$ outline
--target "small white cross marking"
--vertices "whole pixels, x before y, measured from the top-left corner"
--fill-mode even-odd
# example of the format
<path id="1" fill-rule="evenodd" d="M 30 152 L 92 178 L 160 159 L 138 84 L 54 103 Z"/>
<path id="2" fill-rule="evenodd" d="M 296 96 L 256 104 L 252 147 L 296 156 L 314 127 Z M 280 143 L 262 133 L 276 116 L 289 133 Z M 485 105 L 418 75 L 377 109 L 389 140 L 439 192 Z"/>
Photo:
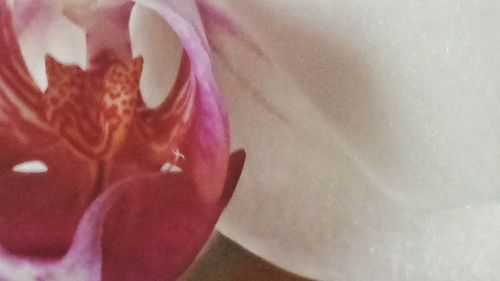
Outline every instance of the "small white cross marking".
<path id="1" fill-rule="evenodd" d="M 174 162 L 177 163 L 180 158 L 185 159 L 185 156 L 178 150 L 180 149 L 175 149 L 175 150 L 171 152 L 174 154 L 175 158 L 174 157 Z"/>

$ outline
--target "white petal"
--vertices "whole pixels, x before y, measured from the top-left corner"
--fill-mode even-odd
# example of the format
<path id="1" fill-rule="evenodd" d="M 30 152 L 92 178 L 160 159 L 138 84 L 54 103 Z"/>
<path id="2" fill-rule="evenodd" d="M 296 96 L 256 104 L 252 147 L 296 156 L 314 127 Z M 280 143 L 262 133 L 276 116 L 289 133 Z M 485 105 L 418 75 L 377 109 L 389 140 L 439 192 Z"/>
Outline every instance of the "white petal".
<path id="1" fill-rule="evenodd" d="M 500 269 L 480 264 L 483 256 L 489 266 L 500 260 L 496 238 L 500 233 L 498 212 L 485 212 L 483 216 L 469 217 L 465 206 L 492 202 L 497 205 L 500 197 L 500 94 L 500 59 L 498 55 L 500 18 L 495 13 L 500 7 L 500 3 L 488 1 L 426 1 L 410 2 L 349 0 L 333 1 L 224 1 L 234 18 L 239 20 L 262 47 L 268 61 L 227 38 L 221 51 L 242 79 L 238 79 L 225 67 L 220 67 L 221 86 L 230 107 L 235 147 L 244 147 L 249 155 L 241 182 L 219 228 L 245 247 L 289 270 L 323 280 L 492 280 L 500 278 Z M 426 262 L 440 257 L 447 261 L 445 266 L 426 267 Z M 434 217 L 440 217 L 428 233 L 426 228 Z M 441 212 L 451 208 L 457 211 L 452 215 Z M 466 234 L 461 229 L 475 229 Z M 469 241 L 480 248 L 468 246 Z"/>
<path id="2" fill-rule="evenodd" d="M 16 23 L 16 27 L 19 31 L 18 38 L 21 50 L 29 70 L 37 84 L 44 90 L 47 86 L 47 80 L 45 72 L 45 55 L 50 54 L 61 62 L 75 64 L 85 67 L 87 56 L 85 38 L 85 32 L 69 20 L 53 7 L 41 1 L 18 1 L 14 3 L 18 14 L 22 15 Z"/>
<path id="3" fill-rule="evenodd" d="M 116 6 L 127 2 L 130 0 L 98 0 L 96 1 L 95 1 L 97 9 L 98 8 L 109 7 Z"/>
<path id="4" fill-rule="evenodd" d="M 171 29 L 162 17 L 153 11 L 140 5 L 136 5 L 133 10 L 130 23 L 132 47 L 134 56 L 143 56 L 145 62 L 140 84 L 141 91 L 146 103 L 153 107 L 158 105 L 164 100 L 168 93 L 176 78 L 182 54 L 182 47 L 176 35 Z"/>

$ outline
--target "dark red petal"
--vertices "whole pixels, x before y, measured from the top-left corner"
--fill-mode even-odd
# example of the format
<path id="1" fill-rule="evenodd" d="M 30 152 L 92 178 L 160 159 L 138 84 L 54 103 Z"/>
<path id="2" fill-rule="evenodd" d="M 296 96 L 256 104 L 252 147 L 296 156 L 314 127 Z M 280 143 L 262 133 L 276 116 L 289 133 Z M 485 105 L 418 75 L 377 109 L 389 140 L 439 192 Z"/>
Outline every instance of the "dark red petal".
<path id="1" fill-rule="evenodd" d="M 243 151 L 232 154 L 224 198 L 214 202 L 207 202 L 198 194 L 198 188 L 186 173 L 170 173 L 158 178 L 144 181 L 138 186 L 130 188 L 121 199 L 117 201 L 107 217 L 104 228 L 103 245 L 103 281 L 137 281 L 175 280 L 190 264 L 210 235 L 235 186 L 241 172 L 245 156 Z"/>
<path id="2" fill-rule="evenodd" d="M 135 175 L 124 179 L 111 186 L 105 191 L 97 197 L 87 209 L 79 222 L 71 247 L 66 255 L 60 259 L 39 259 L 19 256 L 8 252 L 0 245 L 0 280 L 60 280 L 71 281 L 75 280 L 90 281 L 100 281 L 102 274 L 102 256 L 101 243 L 103 223 L 109 211 L 115 203 L 126 191 L 135 186 L 140 186 L 141 182 L 163 175 L 161 173 L 151 174 Z"/>
<path id="3" fill-rule="evenodd" d="M 38 139 L 30 139 L 34 135 L 29 135 L 26 142 L 22 137 L 18 138 L 13 131 L 1 130 L 0 135 L 0 244 L 12 252 L 19 254 L 42 256 L 60 256 L 68 249 L 78 221 L 88 202 L 80 200 L 84 195 L 78 193 L 83 190 L 88 190 L 91 185 L 91 172 L 88 165 L 75 157 L 61 144 L 40 134 Z M 17 165 L 32 160 L 42 161 L 48 168 L 48 172 L 30 173 L 17 172 L 12 169 Z M 32 133 L 35 134 L 36 128 L 32 128 Z"/>
<path id="4" fill-rule="evenodd" d="M 232 196 L 239 180 L 246 160 L 246 152 L 241 149 L 236 151 L 231 154 L 229 162 L 229 166 L 222 199 L 225 205 L 228 203 Z"/>

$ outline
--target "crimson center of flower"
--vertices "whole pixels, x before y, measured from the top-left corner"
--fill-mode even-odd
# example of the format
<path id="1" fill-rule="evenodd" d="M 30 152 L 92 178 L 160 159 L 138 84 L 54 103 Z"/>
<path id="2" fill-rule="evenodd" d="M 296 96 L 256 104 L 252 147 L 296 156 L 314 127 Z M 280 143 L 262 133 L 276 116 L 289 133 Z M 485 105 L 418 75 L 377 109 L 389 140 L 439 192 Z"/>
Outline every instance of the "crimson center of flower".
<path id="1" fill-rule="evenodd" d="M 230 158 L 228 121 L 213 75 L 208 48 L 195 1 L 144 1 L 145 7 L 140 7 L 140 1 L 128 2 L 92 15 L 97 21 L 85 27 L 88 69 L 61 63 L 50 57 L 45 58 L 48 86 L 44 93 L 34 82 L 27 67 L 18 42 L 17 28 L 26 37 L 35 29 L 44 39 L 47 32 L 59 28 L 60 15 L 43 1 L 16 1 L 16 5 L 8 8 L 6 0 L 0 0 L 0 199 L 0 280 L 175 280 L 189 265 L 203 246 L 233 192 L 243 165 L 244 153 L 240 152 Z M 128 29 L 132 9 L 152 8 L 176 31 L 183 46 L 183 52 L 176 79 L 164 101 L 155 108 L 148 107 L 141 98 L 139 83 L 143 62 L 142 58 L 133 59 Z"/>
<path id="2" fill-rule="evenodd" d="M 75 65 L 67 65 L 60 63 L 48 55 L 46 61 L 46 71 L 48 79 L 48 87 L 42 99 L 42 104 L 45 120 L 52 132 L 65 142 L 67 146 L 73 153 L 89 163 L 95 181 L 93 190 L 89 190 L 85 198 L 99 193 L 105 187 L 113 157 L 120 149 L 125 140 L 133 119 L 139 95 L 139 83 L 143 62 L 143 58 L 137 58 L 127 62 L 115 61 L 101 57 L 98 64 L 93 64 L 92 68 L 85 71 Z"/>

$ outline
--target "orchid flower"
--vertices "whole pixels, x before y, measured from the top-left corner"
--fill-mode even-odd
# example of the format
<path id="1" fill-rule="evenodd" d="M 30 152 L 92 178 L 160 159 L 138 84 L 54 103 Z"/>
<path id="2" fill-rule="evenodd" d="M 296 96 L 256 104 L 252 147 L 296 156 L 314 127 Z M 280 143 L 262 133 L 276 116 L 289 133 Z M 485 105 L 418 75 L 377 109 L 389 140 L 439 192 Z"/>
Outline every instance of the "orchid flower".
<path id="1" fill-rule="evenodd" d="M 221 212 L 231 197 L 244 161 L 244 152 L 239 152 L 230 157 L 228 121 L 213 75 L 209 49 L 196 3 L 192 1 L 108 1 L 79 4 L 76 8 L 61 1 L 0 1 L 0 280 L 8 281 L 51 280 L 174 280 L 187 268 L 209 236 Z M 184 51 L 175 83 L 165 101 L 155 107 L 148 106 L 140 92 L 140 81 L 144 59 L 132 56 L 128 25 L 131 13 L 140 6 L 155 12 L 177 35 Z M 50 35 L 53 21 L 61 21 L 84 30 L 87 58 L 79 64 L 62 62 L 50 54 L 44 54 L 45 87 L 26 58 L 37 52 L 36 46 L 31 53 L 20 45 L 21 39 L 30 40 Z"/>

